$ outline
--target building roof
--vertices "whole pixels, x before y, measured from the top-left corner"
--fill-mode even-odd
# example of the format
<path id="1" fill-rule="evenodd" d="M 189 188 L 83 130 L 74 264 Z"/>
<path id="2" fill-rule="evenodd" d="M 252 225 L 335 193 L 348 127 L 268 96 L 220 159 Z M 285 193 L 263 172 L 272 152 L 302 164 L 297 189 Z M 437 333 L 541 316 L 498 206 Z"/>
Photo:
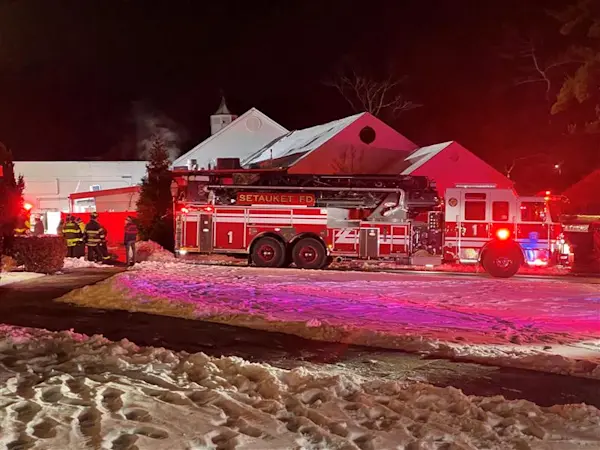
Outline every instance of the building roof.
<path id="1" fill-rule="evenodd" d="M 188 155 L 196 151 L 205 146 L 227 132 L 238 123 L 241 123 L 253 114 L 258 116 L 260 120 L 266 123 L 269 123 L 283 133 L 287 133 L 290 131 L 257 109 L 253 107 L 214 134 L 198 144 L 191 149 L 180 156 L 172 163 L 172 167 L 186 165 L 188 159 L 189 159 Z"/>
<path id="2" fill-rule="evenodd" d="M 220 105 L 216 112 L 215 111 L 214 115 L 232 115 L 231 111 L 228 108 L 226 104 L 225 98 L 226 97 L 222 96 Z"/>
<path id="3" fill-rule="evenodd" d="M 141 186 L 137 185 L 136 186 L 132 186 L 120 188 L 107 189 L 95 191 L 72 193 L 68 196 L 70 200 L 79 199 L 95 198 L 97 197 L 110 196 L 124 194 L 133 194 L 141 192 Z"/>
<path id="4" fill-rule="evenodd" d="M 405 160 L 410 165 L 402 171 L 402 175 L 409 175 L 411 174 L 449 146 L 455 142 L 453 140 L 441 143 L 435 144 L 417 149 L 406 157 Z"/>
<path id="5" fill-rule="evenodd" d="M 362 116 L 365 113 L 361 113 L 334 121 L 328 123 L 290 132 L 278 138 L 242 161 L 242 166 L 249 166 L 273 159 L 286 158 L 290 165 L 298 161 L 312 152 L 316 150 Z"/>

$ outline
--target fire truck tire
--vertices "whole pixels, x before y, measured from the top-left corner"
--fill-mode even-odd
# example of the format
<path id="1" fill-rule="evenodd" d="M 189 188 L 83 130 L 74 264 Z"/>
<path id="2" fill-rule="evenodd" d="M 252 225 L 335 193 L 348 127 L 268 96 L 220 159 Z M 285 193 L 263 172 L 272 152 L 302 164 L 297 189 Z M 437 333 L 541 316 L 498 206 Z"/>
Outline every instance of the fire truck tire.
<path id="1" fill-rule="evenodd" d="M 293 246 L 292 253 L 292 258 L 296 267 L 306 269 L 320 269 L 326 266 L 328 261 L 328 255 L 325 247 L 318 239 L 306 237 L 301 239 Z"/>
<path id="2" fill-rule="evenodd" d="M 265 236 L 257 240 L 252 247 L 251 255 L 251 260 L 257 267 L 267 267 L 276 268 L 284 266 L 286 257 L 284 244 L 279 240 L 273 237 Z"/>
<path id="3" fill-rule="evenodd" d="M 485 271 L 493 277 L 498 278 L 509 278 L 515 275 L 518 271 L 523 261 L 523 256 L 519 247 L 515 245 L 506 248 L 492 247 L 486 250 L 481 261 Z"/>

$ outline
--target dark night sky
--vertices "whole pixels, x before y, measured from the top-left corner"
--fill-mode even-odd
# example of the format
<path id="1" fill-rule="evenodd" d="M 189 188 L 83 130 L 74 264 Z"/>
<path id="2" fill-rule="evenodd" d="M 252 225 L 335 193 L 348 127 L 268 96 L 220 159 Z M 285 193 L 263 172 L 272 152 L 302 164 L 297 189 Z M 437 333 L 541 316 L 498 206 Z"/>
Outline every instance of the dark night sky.
<path id="1" fill-rule="evenodd" d="M 499 56 L 506 27 L 529 27 L 555 33 L 554 25 L 541 7 L 564 2 L 523 0 L 423 0 L 351 2 L 345 1 L 256 1 L 203 2 L 195 0 L 0 0 L 0 139 L 13 149 L 16 159 L 77 159 L 102 156 L 132 136 L 132 102 L 141 101 L 169 117 L 186 131 L 183 151 L 205 138 L 209 134 L 208 117 L 219 104 L 219 89 L 223 89 L 231 108 L 241 114 L 253 105 L 291 130 L 339 118 L 352 113 L 338 93 L 320 83 L 331 75 L 342 59 L 350 57 L 368 71 L 379 73 L 392 63 L 401 75 L 408 75 L 406 95 L 425 106 L 403 115 L 391 125 L 421 145 L 454 139 L 501 168 L 515 154 L 543 152 L 556 153 L 558 159 L 573 142 L 564 140 L 562 124 L 550 123 L 542 93 L 534 87 L 516 88 L 512 85 L 515 68 Z"/>

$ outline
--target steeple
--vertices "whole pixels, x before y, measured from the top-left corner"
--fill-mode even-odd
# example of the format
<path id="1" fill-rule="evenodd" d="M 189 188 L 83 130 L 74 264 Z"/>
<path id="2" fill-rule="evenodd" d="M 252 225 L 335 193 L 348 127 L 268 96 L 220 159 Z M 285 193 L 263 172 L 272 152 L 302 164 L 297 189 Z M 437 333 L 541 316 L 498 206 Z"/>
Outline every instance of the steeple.
<path id="1" fill-rule="evenodd" d="M 226 104 L 226 101 L 224 96 L 222 94 L 221 98 L 221 102 L 219 107 L 215 113 L 215 115 L 231 115 L 231 113 Z"/>
<path id="2" fill-rule="evenodd" d="M 225 98 L 223 94 L 221 94 L 221 100 L 220 105 L 216 112 L 211 116 L 211 136 L 218 132 L 222 129 L 226 127 L 236 119 L 237 115 L 232 114 L 226 104 Z"/>

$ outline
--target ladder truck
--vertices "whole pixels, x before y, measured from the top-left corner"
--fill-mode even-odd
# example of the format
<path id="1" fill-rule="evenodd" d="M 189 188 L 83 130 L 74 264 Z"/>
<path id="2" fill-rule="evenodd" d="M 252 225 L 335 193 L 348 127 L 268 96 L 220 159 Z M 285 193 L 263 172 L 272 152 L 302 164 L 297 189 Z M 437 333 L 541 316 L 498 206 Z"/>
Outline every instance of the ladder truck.
<path id="1" fill-rule="evenodd" d="M 218 162 L 215 170 L 173 171 L 171 189 L 174 200 L 175 240 L 176 254 L 180 256 L 196 253 L 209 254 L 245 255 L 254 266 L 277 268 L 292 266 L 305 269 L 323 269 L 334 260 L 351 259 L 392 260 L 411 265 L 435 265 L 447 261 L 480 264 L 493 277 L 509 277 L 516 274 L 522 264 L 542 266 L 550 264 L 558 258 L 561 227 L 549 217 L 543 197 L 517 197 L 513 190 L 484 186 L 459 186 L 447 190 L 443 198 L 438 195 L 434 184 L 424 177 L 396 175 L 330 175 L 290 174 L 284 169 L 258 169 L 220 168 Z"/>

